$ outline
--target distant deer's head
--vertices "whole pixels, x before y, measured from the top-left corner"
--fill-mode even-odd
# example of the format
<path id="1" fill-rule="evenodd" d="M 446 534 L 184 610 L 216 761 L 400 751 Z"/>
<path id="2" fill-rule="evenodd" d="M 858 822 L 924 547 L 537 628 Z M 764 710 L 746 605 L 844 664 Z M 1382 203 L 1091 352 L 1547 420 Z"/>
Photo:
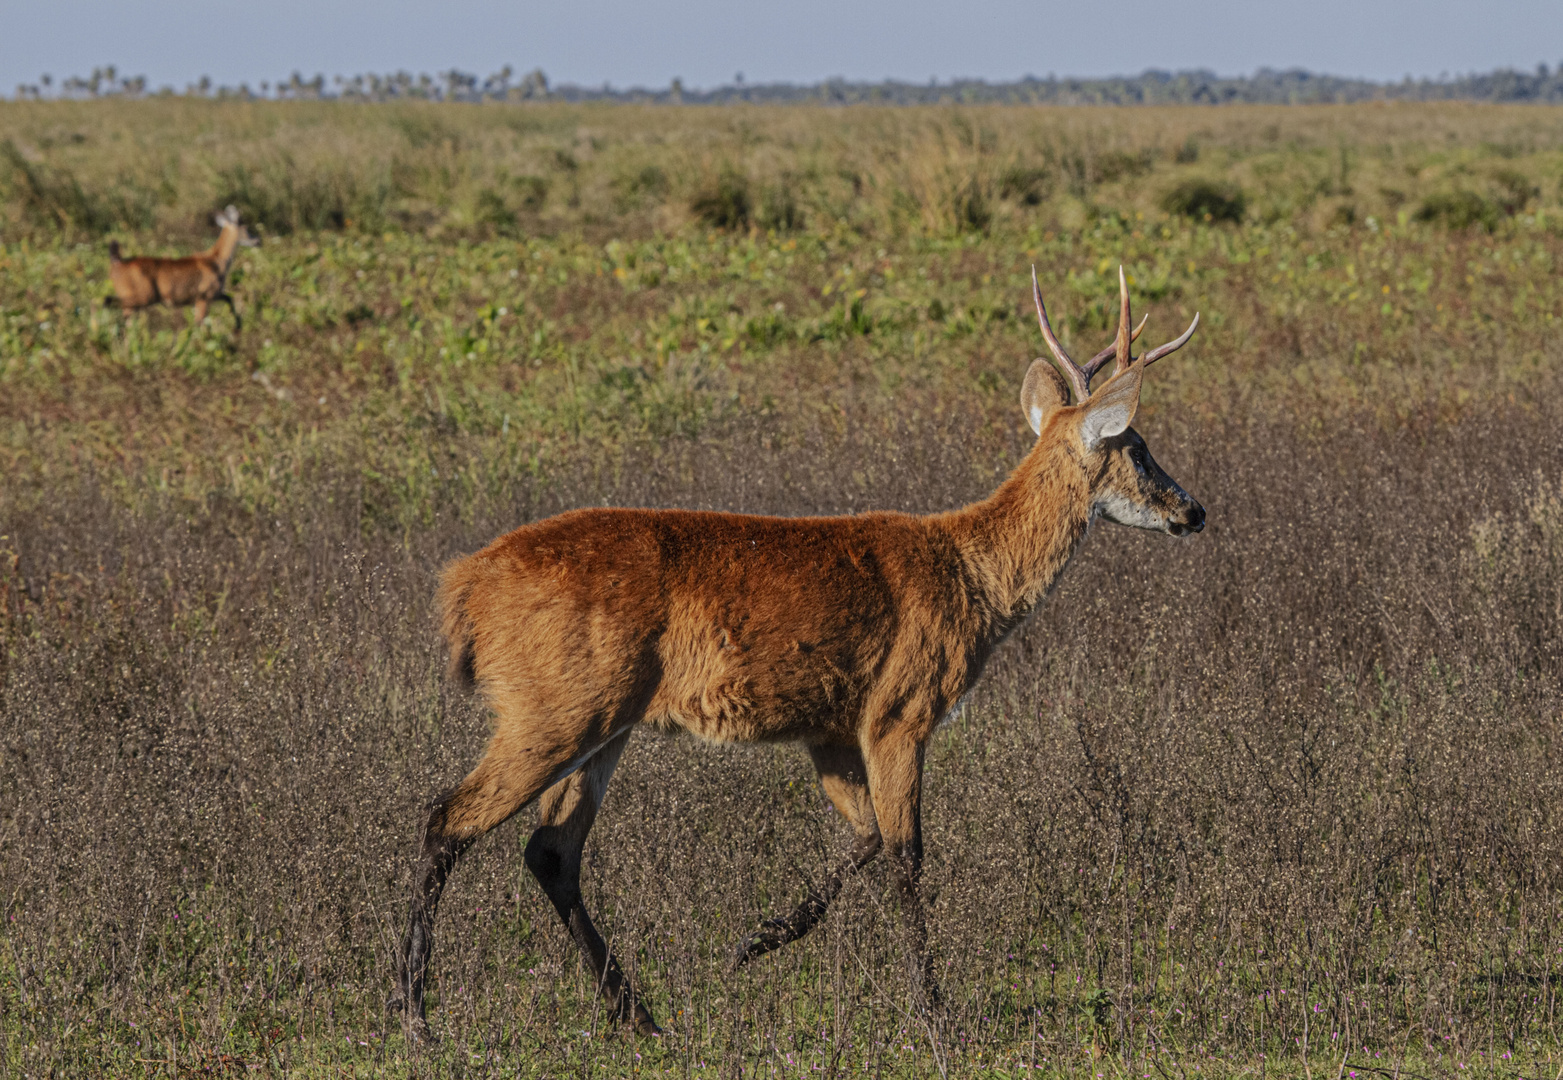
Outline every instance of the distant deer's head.
<path id="1" fill-rule="evenodd" d="M 231 204 L 214 216 L 214 221 L 220 230 L 232 229 L 236 231 L 236 242 L 238 246 L 249 247 L 259 246 L 260 241 L 250 233 L 245 225 L 241 223 L 239 213 L 236 207 Z"/>
<path id="2" fill-rule="evenodd" d="M 1130 426 L 1138 407 L 1144 369 L 1188 342 L 1198 325 L 1198 314 L 1183 335 L 1136 358 L 1130 355 L 1130 346 L 1144 328 L 1145 320 L 1132 330 L 1126 278 L 1120 266 L 1120 318 L 1115 342 L 1080 366 L 1064 351 L 1050 325 L 1033 268 L 1034 298 L 1044 339 L 1058 365 L 1056 369 L 1045 359 L 1034 360 L 1024 380 L 1021 403 L 1034 433 L 1064 440 L 1077 455 L 1090 488 L 1092 514 L 1128 526 L 1166 532 L 1178 537 L 1203 530 L 1205 510 L 1154 462 L 1142 437 Z M 1109 359 L 1116 360 L 1111 377 L 1092 394 L 1090 380 Z"/>

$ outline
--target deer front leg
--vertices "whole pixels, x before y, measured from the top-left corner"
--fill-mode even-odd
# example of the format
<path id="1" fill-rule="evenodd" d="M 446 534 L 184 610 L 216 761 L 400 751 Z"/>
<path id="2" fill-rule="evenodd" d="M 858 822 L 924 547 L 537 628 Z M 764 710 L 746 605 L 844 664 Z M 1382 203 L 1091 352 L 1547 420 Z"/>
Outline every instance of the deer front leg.
<path id="1" fill-rule="evenodd" d="M 865 748 L 868 783 L 875 812 L 902 899 L 913 989 L 929 1007 L 939 1008 L 940 997 L 928 948 L 926 916 L 920 890 L 923 849 L 921 831 L 920 801 L 924 746 L 922 740 L 893 731 Z"/>
<path id="2" fill-rule="evenodd" d="M 242 331 L 242 318 L 238 312 L 233 298 L 225 292 L 220 292 L 215 299 L 226 303 L 229 307 L 234 320 L 234 331 L 236 334 Z"/>
<path id="3" fill-rule="evenodd" d="M 805 898 L 789 916 L 770 919 L 739 946 L 734 963 L 737 967 L 804 936 L 822 919 L 848 877 L 860 870 L 875 858 L 883 846 L 869 793 L 866 771 L 861 753 L 856 747 L 810 746 L 809 751 L 828 797 L 851 825 L 856 835 L 852 852 L 825 880 L 818 888 L 810 889 Z"/>

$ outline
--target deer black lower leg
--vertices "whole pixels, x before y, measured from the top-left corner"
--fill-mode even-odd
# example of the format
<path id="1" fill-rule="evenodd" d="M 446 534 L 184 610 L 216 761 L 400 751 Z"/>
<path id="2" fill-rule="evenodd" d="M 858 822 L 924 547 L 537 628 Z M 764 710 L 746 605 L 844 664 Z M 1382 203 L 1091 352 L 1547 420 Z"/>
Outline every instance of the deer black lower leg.
<path id="1" fill-rule="evenodd" d="M 221 293 L 215 298 L 227 303 L 234 320 L 236 334 L 242 330 L 242 319 L 238 312 L 234 301 L 232 297 L 225 293 Z"/>
<path id="2" fill-rule="evenodd" d="M 882 843 L 878 833 L 859 840 L 850 858 L 827 878 L 818 889 L 813 889 L 790 915 L 769 920 L 753 935 L 739 946 L 734 965 L 739 966 L 804 936 L 821 921 L 842 887 L 846 877 L 868 864 L 880 851 Z"/>
<path id="3" fill-rule="evenodd" d="M 433 925 L 438 902 L 451 870 L 469 843 L 453 839 L 442 834 L 446 808 L 441 802 L 431 811 L 414 891 L 411 914 L 403 943 L 395 990 L 389 1005 L 395 1011 L 400 1011 L 414 1035 L 428 1039 L 423 997 L 428 963 L 433 947 Z"/>
<path id="4" fill-rule="evenodd" d="M 591 967 L 600 991 L 617 1019 L 632 1023 L 638 1034 L 649 1035 L 661 1034 L 661 1030 L 640 1000 L 585 909 L 579 886 L 579 852 L 561 852 L 549 843 L 549 827 L 535 831 L 525 850 L 525 861 Z"/>

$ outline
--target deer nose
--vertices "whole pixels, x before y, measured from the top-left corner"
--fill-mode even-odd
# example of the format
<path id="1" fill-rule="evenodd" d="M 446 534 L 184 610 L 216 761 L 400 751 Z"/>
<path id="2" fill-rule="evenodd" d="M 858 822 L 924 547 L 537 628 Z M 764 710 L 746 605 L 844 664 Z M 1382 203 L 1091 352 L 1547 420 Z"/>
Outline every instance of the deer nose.
<path id="1" fill-rule="evenodd" d="M 1188 513 L 1185 524 L 1189 530 L 1196 533 L 1203 530 L 1205 522 L 1205 509 L 1198 504 L 1194 504 Z"/>

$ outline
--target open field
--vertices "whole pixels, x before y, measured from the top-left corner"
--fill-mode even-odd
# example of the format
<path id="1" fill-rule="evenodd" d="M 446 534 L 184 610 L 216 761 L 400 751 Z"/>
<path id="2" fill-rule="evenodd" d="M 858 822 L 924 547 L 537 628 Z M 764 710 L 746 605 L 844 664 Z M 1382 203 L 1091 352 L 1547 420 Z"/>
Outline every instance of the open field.
<path id="1" fill-rule="evenodd" d="M 1563 967 L 1563 408 L 1563 112 L 1472 105 L 1185 109 L 720 109 L 150 101 L 0 105 L 0 1075 L 621 1075 L 1054 1075 L 1074 1077 L 1558 1075 Z M 441 909 L 431 1017 L 442 1045 L 413 1055 L 383 1013 L 422 804 L 475 761 L 486 731 L 480 708 L 446 684 L 429 608 L 437 566 L 523 521 L 579 504 L 674 505 L 788 513 L 942 509 L 987 493 L 1026 449 L 1018 383 L 1041 344 L 1026 296 L 1033 262 L 1064 341 L 1079 355 L 1107 341 L 1120 261 L 1159 341 L 1203 313 L 1195 343 L 1152 369 L 1138 426 L 1158 459 L 1210 511 L 1210 528 L 1188 542 L 1102 527 L 930 752 L 926 817 L 933 940 L 952 1012 L 941 1026 L 909 1014 L 892 882 L 878 864 L 849 887 L 814 935 L 732 976 L 726 958 L 760 918 L 792 907 L 848 840 L 800 751 L 636 737 L 588 845 L 587 902 L 671 1033 L 636 1042 L 605 1020 L 568 940 L 519 861 L 532 813 L 483 841 L 457 871 Z M 246 321 L 104 311 L 108 238 L 153 255 L 209 244 L 212 211 L 235 202 L 266 242 L 241 254 L 231 287 Z"/>

